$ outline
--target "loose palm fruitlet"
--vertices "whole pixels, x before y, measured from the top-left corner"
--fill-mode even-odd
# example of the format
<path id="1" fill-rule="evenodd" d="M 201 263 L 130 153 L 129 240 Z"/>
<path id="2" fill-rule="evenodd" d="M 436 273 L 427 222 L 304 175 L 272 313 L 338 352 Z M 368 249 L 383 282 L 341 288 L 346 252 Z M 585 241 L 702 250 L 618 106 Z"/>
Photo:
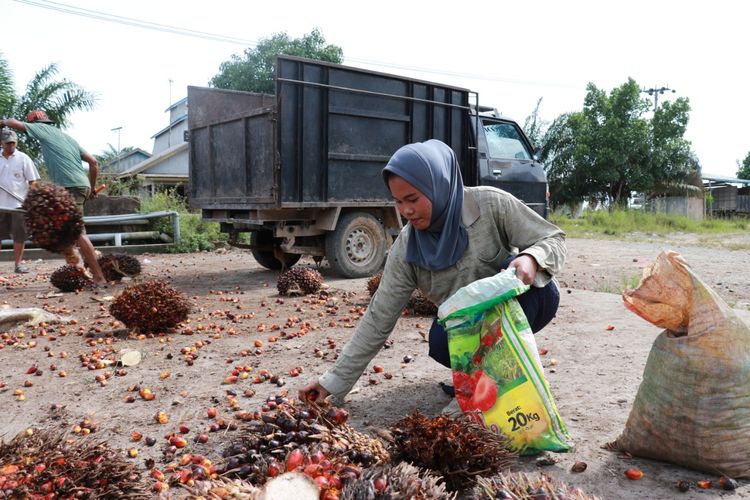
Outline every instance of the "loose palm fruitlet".
<path id="1" fill-rule="evenodd" d="M 73 198 L 64 188 L 48 182 L 42 182 L 31 186 L 21 208 L 25 211 L 25 225 L 30 238 L 34 244 L 51 252 L 62 253 L 74 244 L 82 233 L 84 227 L 82 215 L 79 211 Z"/>
<path id="2" fill-rule="evenodd" d="M 406 307 L 411 314 L 417 316 L 437 316 L 438 307 L 429 299 L 423 294 L 421 290 L 416 289 L 412 294 Z M 366 287 L 371 298 L 379 287 L 382 277 L 382 273 L 378 273 L 368 279 Z"/>
<path id="3" fill-rule="evenodd" d="M 53 272 L 50 276 L 50 280 L 51 284 L 61 291 L 64 292 L 70 292 L 77 291 L 92 285 L 92 281 L 83 269 L 79 267 L 70 265 L 64 265 Z"/>
<path id="4" fill-rule="evenodd" d="M 278 292 L 282 295 L 306 295 L 318 292 L 323 284 L 323 278 L 320 272 L 314 269 L 307 267 L 294 267 L 280 274 L 277 283 Z"/>
<path id="5" fill-rule="evenodd" d="M 158 280 L 151 280 L 125 288 L 113 301 L 109 309 L 110 314 L 131 329 L 137 329 L 142 333 L 153 332 L 151 333 L 161 332 L 175 327 L 181 322 L 187 319 L 191 309 L 191 304 L 185 296 L 165 282 Z"/>
<path id="6" fill-rule="evenodd" d="M 137 258 L 126 254 L 107 254 L 98 258 L 98 262 L 104 276 L 107 281 L 119 281 L 124 277 L 134 277 L 141 273 L 141 265 Z"/>
<path id="7" fill-rule="evenodd" d="M 72 440 L 62 431 L 49 429 L 22 432 L 6 444 L 0 443 L 0 498 L 16 499 L 53 498 L 58 499 L 88 498 L 115 498 L 129 500 L 153 498 L 139 472 L 137 465 L 120 451 L 112 449 L 104 442 L 95 442 L 90 438 Z"/>

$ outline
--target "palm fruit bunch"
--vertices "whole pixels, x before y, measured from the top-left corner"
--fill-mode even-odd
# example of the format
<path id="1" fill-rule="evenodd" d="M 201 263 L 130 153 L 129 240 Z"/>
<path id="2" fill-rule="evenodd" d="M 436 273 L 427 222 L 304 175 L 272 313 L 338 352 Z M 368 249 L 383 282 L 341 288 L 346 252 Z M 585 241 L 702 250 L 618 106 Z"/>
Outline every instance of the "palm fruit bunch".
<path id="1" fill-rule="evenodd" d="M 373 296 L 379 287 L 382 276 L 382 273 L 379 273 L 370 277 L 367 282 L 367 290 L 371 298 Z"/>
<path id="2" fill-rule="evenodd" d="M 424 295 L 421 290 L 418 289 L 413 292 L 407 305 L 412 314 L 416 316 L 437 316 L 438 306 Z"/>
<path id="3" fill-rule="evenodd" d="M 474 484 L 479 475 L 490 477 L 510 467 L 518 456 L 511 449 L 510 439 L 484 428 L 473 417 L 463 416 L 456 418 L 441 414 L 431 419 L 417 411 L 395 423 L 390 429 L 394 438 L 390 452 L 395 460 L 408 462 L 418 467 L 427 468 L 444 477 L 448 491 L 460 491 Z"/>
<path id="4" fill-rule="evenodd" d="M 410 314 L 417 316 L 437 316 L 438 307 L 429 299 L 425 296 L 421 290 L 415 289 L 408 302 L 406 307 Z M 368 279 L 366 287 L 371 298 L 373 296 L 379 287 L 382 277 L 382 273 L 378 273 Z"/>
<path id="5" fill-rule="evenodd" d="M 344 484 L 360 475 L 362 468 L 389 461 L 390 456 L 383 442 L 378 439 L 359 432 L 347 424 L 348 414 L 345 410 L 331 406 L 308 405 L 290 399 L 284 393 L 268 398 L 259 412 L 239 412 L 234 416 L 247 424 L 240 428 L 240 436 L 224 450 L 225 461 L 218 472 L 227 479 L 241 479 L 258 486 L 286 472 L 300 472 L 310 477 L 321 489 L 320 498 L 337 498 Z"/>
<path id="6" fill-rule="evenodd" d="M 117 295 L 110 306 L 109 311 L 111 315 L 131 329 L 136 329 L 142 333 L 152 333 L 161 332 L 175 327 L 181 322 L 187 319 L 191 309 L 191 304 L 185 296 L 165 282 L 160 280 L 152 280 L 127 287 Z"/>
<path id="7" fill-rule="evenodd" d="M 82 233 L 84 228 L 83 218 L 77 207 L 73 198 L 64 188 L 48 182 L 40 182 L 30 187 L 27 195 L 21 207 L 25 212 L 25 225 L 30 238 L 34 244 L 51 252 L 62 253 L 74 244 Z"/>
<path id="8" fill-rule="evenodd" d="M 436 500 L 452 499 L 456 496 L 448 492 L 445 487 L 442 478 L 405 462 L 394 465 L 389 464 L 382 466 L 377 466 L 365 469 L 360 477 L 347 483 L 341 493 L 340 500 L 374 500 L 397 499 L 413 499 Z"/>
<path id="9" fill-rule="evenodd" d="M 80 290 L 92 285 L 92 281 L 86 273 L 84 269 L 76 266 L 66 264 L 53 272 L 50 276 L 50 283 L 62 292 L 71 292 Z"/>
<path id="10" fill-rule="evenodd" d="M 152 498 L 147 486 L 141 477 L 136 463 L 129 459 L 119 450 L 113 450 L 104 442 L 96 442 L 89 438 L 71 440 L 68 435 L 58 429 L 23 431 L 7 443 L 0 442 L 0 493 L 1 498 L 25 499 L 40 498 L 115 498 L 136 500 Z"/>
<path id="11" fill-rule="evenodd" d="M 502 498 L 525 500 L 548 499 L 583 500 L 595 500 L 596 497 L 588 495 L 578 488 L 569 486 L 561 482 L 552 479 L 543 474 L 531 474 L 520 472 L 505 473 L 489 478 L 484 477 L 479 479 L 471 497 L 478 500 L 492 500 Z"/>
<path id="12" fill-rule="evenodd" d="M 141 273 L 141 265 L 137 258 L 127 254 L 116 253 L 118 254 L 109 254 L 103 255 L 97 259 L 100 267 L 104 276 L 107 281 L 119 281 L 124 277 L 132 277 Z"/>
<path id="13" fill-rule="evenodd" d="M 306 295 L 318 292 L 323 284 L 323 278 L 320 272 L 314 269 L 307 267 L 294 267 L 283 272 L 279 277 L 277 283 L 277 289 L 280 295 Z"/>

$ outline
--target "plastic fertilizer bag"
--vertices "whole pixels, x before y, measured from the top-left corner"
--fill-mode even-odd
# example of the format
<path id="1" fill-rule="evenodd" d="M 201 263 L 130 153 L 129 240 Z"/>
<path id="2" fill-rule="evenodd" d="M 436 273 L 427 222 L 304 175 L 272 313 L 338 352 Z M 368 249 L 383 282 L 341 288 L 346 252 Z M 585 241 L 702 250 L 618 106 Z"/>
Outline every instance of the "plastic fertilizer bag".
<path id="1" fill-rule="evenodd" d="M 641 382 L 623 433 L 614 444 L 615 448 L 627 451 L 634 455 L 670 462 L 697 470 L 739 478 L 750 478 L 750 350 L 750 331 L 726 303 L 697 276 L 682 257 L 674 251 L 661 252 L 653 264 L 646 269 L 637 290 L 626 290 L 623 295 L 626 307 L 655 325 L 666 329 L 655 340 L 648 357 Z"/>
<path id="2" fill-rule="evenodd" d="M 515 297 L 529 289 L 515 275 L 515 271 L 510 269 L 491 277 L 479 280 L 459 290 L 441 305 L 438 312 L 440 323 L 446 328 L 456 397 L 462 411 L 477 418 L 484 426 L 509 437 L 514 448 L 521 454 L 534 454 L 543 450 L 566 451 L 571 447 L 566 428 L 558 412 L 544 376 L 534 337 L 524 313 Z"/>

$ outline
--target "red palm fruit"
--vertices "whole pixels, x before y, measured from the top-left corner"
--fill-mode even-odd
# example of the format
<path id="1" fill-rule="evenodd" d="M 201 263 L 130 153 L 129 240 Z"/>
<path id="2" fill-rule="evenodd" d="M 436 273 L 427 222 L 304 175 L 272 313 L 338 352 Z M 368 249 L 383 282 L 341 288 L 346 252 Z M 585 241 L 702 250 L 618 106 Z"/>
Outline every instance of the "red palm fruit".
<path id="1" fill-rule="evenodd" d="M 287 471 L 293 471 L 303 464 L 305 457 L 303 451 L 297 448 L 289 452 L 286 459 L 286 467 Z"/>
<path id="2" fill-rule="evenodd" d="M 629 468 L 625 471 L 626 478 L 627 477 L 632 480 L 638 480 L 642 478 L 643 476 L 643 472 L 637 468 L 633 467 Z"/>

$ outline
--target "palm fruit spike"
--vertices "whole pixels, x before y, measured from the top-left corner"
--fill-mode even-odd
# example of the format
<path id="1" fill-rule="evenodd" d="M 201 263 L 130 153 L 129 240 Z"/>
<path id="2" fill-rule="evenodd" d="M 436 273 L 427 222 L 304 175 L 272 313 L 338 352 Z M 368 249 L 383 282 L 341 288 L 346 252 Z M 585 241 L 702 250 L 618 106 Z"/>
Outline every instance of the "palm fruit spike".
<path id="1" fill-rule="evenodd" d="M 60 429 L 27 429 L 6 443 L 0 442 L 0 453 L 2 457 L 3 498 L 118 498 L 131 500 L 153 498 L 148 491 L 149 484 L 141 479 L 141 469 L 132 459 L 128 459 L 122 451 L 108 445 L 106 441 L 83 439 L 70 439 L 69 433 Z M 9 488 L 10 483 L 16 484 Z"/>
<path id="2" fill-rule="evenodd" d="M 77 207 L 73 198 L 64 188 L 48 182 L 42 182 L 31 186 L 21 208 L 25 211 L 25 224 L 30 238 L 35 245 L 56 253 L 63 253 L 75 243 L 83 231 L 83 218 Z"/>
<path id="3" fill-rule="evenodd" d="M 550 478 L 543 474 L 532 474 L 520 472 L 504 472 L 491 478 L 483 477 L 478 479 L 473 498 L 563 498 L 571 500 L 594 500 L 597 498 L 587 494 L 577 487 L 572 487 L 562 482 Z"/>
<path id="4" fill-rule="evenodd" d="M 405 461 L 419 467 L 424 467 L 442 475 L 446 481 L 446 486 L 449 491 L 459 491 L 476 481 L 479 476 L 489 477 L 510 467 L 517 457 L 508 438 L 484 428 L 472 416 L 462 416 L 456 419 L 444 414 L 430 419 L 416 410 L 414 413 L 393 424 L 390 429 L 394 438 L 391 454 L 396 461 Z"/>
<path id="5" fill-rule="evenodd" d="M 447 491 L 441 477 L 405 462 L 395 465 L 387 464 L 383 466 L 377 466 L 365 469 L 360 477 L 349 481 L 345 485 L 340 495 L 340 500 L 354 500 L 390 498 L 451 499 L 456 496 Z"/>

